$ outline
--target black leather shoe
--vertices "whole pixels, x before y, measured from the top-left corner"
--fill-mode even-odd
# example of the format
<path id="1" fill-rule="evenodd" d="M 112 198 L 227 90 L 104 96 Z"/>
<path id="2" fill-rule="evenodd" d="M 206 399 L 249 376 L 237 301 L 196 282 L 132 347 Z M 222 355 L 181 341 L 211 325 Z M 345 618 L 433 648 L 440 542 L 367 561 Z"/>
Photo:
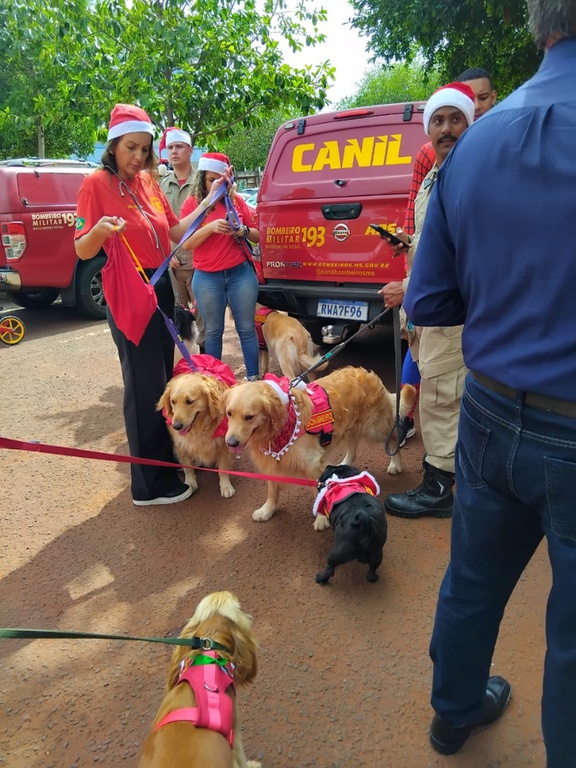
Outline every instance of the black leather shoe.
<path id="1" fill-rule="evenodd" d="M 483 703 L 481 719 L 473 725 L 451 726 L 445 723 L 436 714 L 432 721 L 430 731 L 430 743 L 436 752 L 443 755 L 453 755 L 459 751 L 472 733 L 474 729 L 492 724 L 501 717 L 510 700 L 511 694 L 511 686 L 506 680 L 499 676 L 491 676 L 488 681 Z"/>

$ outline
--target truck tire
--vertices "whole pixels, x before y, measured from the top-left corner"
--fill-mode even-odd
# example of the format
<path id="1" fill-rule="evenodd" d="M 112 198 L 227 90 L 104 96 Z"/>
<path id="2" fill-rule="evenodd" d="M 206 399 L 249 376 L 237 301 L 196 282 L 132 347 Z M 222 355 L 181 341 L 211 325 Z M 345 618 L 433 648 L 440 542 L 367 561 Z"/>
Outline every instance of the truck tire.
<path id="1" fill-rule="evenodd" d="M 13 302 L 19 306 L 29 309 L 36 310 L 42 310 L 47 308 L 52 305 L 59 295 L 59 289 L 39 289 L 35 291 L 19 291 L 11 293 L 10 297 Z"/>
<path id="2" fill-rule="evenodd" d="M 106 257 L 102 254 L 91 259 L 79 262 L 76 275 L 76 308 L 82 316 L 94 319 L 106 319 L 106 303 L 103 292 L 101 271 L 106 262 Z"/>

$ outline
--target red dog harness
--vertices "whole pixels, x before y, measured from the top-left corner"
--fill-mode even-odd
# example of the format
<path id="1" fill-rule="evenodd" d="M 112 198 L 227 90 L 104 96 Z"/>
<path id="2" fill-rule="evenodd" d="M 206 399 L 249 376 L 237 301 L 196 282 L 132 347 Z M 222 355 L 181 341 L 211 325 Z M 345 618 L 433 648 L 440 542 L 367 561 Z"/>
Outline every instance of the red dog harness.
<path id="1" fill-rule="evenodd" d="M 373 476 L 367 472 L 363 472 L 352 477 L 340 478 L 334 475 L 327 480 L 324 487 L 319 493 L 315 501 L 313 508 L 313 513 L 316 517 L 321 514 L 329 518 L 334 505 L 342 501 L 349 496 L 355 493 L 368 493 L 372 495 L 379 495 L 380 491 L 379 485 Z"/>
<path id="2" fill-rule="evenodd" d="M 266 307 L 262 307 L 256 310 L 255 317 L 255 329 L 257 334 L 259 349 L 266 350 L 267 346 L 263 334 L 262 327 L 266 321 L 267 317 L 273 310 Z"/>
<path id="3" fill-rule="evenodd" d="M 230 387 L 236 384 L 236 379 L 232 370 L 228 365 L 210 355 L 204 354 L 191 355 L 191 358 L 197 369 L 192 369 L 187 361 L 183 358 L 178 361 L 174 367 L 173 372 L 173 378 L 183 374 L 198 373 L 218 379 L 228 387 Z M 227 433 L 228 425 L 227 419 L 225 416 L 219 424 L 212 436 L 214 438 L 223 436 Z M 164 408 L 162 414 L 169 426 L 172 426 L 172 419 Z"/>
<path id="4" fill-rule="evenodd" d="M 233 701 L 226 693 L 231 685 L 234 690 L 234 666 L 212 651 L 206 651 L 193 657 L 188 657 L 183 661 L 177 685 L 186 682 L 193 688 L 197 706 L 177 709 L 167 714 L 155 727 L 155 731 L 170 723 L 186 721 L 192 722 L 196 727 L 205 728 L 219 732 L 227 739 L 232 748 L 234 740 L 233 723 Z"/>

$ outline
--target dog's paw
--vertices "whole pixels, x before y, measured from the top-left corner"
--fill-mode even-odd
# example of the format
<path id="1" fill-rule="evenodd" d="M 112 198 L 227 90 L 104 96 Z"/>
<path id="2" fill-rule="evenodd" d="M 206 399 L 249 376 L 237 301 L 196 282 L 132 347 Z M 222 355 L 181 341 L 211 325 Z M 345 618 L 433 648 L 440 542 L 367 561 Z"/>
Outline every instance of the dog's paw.
<path id="1" fill-rule="evenodd" d="M 259 522 L 266 521 L 270 519 L 274 513 L 274 508 L 271 509 L 264 505 L 253 512 L 252 517 L 253 521 Z"/>
<path id="2" fill-rule="evenodd" d="M 315 531 L 321 531 L 325 530 L 330 527 L 330 523 L 328 518 L 324 515 L 316 515 L 313 526 Z"/>
<path id="3" fill-rule="evenodd" d="M 249 760 L 248 762 L 247 760 L 247 768 L 261 768 L 262 764 L 258 761 Z"/>
<path id="4" fill-rule="evenodd" d="M 227 485 L 229 486 L 221 486 L 220 488 L 221 496 L 224 498 L 229 498 L 233 497 L 235 493 L 235 488 L 231 485 Z"/>
<path id="5" fill-rule="evenodd" d="M 402 473 L 402 466 L 399 461 L 395 461 L 396 457 L 392 457 L 392 459 L 387 469 L 387 473 L 391 475 L 397 475 Z"/>

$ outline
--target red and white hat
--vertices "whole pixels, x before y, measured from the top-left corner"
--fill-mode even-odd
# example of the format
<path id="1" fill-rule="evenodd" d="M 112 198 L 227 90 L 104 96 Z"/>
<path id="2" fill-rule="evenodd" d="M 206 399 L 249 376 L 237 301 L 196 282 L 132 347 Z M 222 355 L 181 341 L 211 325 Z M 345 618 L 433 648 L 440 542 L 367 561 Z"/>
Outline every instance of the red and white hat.
<path id="1" fill-rule="evenodd" d="M 443 107 L 453 107 L 460 110 L 464 115 L 469 126 L 474 122 L 475 102 L 475 96 L 471 87 L 465 83 L 459 82 L 452 82 L 436 90 L 428 100 L 425 107 L 423 115 L 423 126 L 425 131 L 429 136 L 429 126 L 431 118 L 434 112 Z"/>
<path id="2" fill-rule="evenodd" d="M 154 128 L 150 119 L 146 112 L 138 106 L 125 104 L 116 104 L 112 110 L 110 118 L 108 133 L 108 141 L 119 137 L 129 133 L 144 132 L 154 136 Z"/>
<path id="3" fill-rule="evenodd" d="M 159 144 L 159 156 L 163 150 L 174 143 L 183 143 L 192 147 L 192 141 L 190 135 L 183 130 L 176 127 L 168 127 L 164 132 Z"/>
<path id="4" fill-rule="evenodd" d="M 214 152 L 212 153 L 204 153 L 199 159 L 197 167 L 199 171 L 208 171 L 221 174 L 225 173 L 227 167 L 230 166 L 230 160 L 226 154 Z"/>

